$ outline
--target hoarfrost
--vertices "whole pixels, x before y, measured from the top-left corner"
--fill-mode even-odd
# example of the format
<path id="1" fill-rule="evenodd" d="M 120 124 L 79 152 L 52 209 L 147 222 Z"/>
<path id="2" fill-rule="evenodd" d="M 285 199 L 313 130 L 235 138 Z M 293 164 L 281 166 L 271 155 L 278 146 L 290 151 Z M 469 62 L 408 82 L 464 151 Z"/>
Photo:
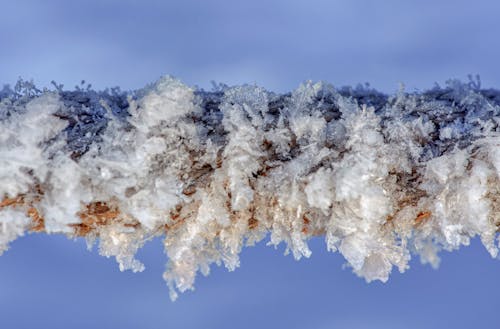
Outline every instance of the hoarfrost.
<path id="1" fill-rule="evenodd" d="M 143 271 L 145 267 L 134 255 L 150 239 L 163 235 L 168 262 L 164 277 L 174 300 L 179 292 L 193 289 L 197 272 L 207 275 L 213 263 L 235 270 L 240 265 L 239 254 L 244 246 L 252 245 L 268 237 L 271 245 L 284 244 L 296 259 L 312 256 L 307 241 L 314 236 L 324 236 L 328 250 L 340 252 L 353 272 L 369 281 L 387 281 L 394 266 L 404 272 L 412 255 L 419 255 L 422 262 L 438 266 L 440 250 L 454 250 L 478 236 L 492 257 L 497 257 L 499 245 L 497 229 L 500 224 L 500 92 L 480 89 L 479 84 L 450 81 L 445 88 L 438 87 L 421 93 L 406 93 L 403 88 L 391 98 L 366 87 L 336 89 L 328 84 L 306 82 L 290 94 L 278 95 L 256 86 L 220 87 L 211 92 L 194 89 L 169 76 L 141 90 L 125 94 L 117 89 L 98 92 L 89 89 L 41 91 L 23 80 L 14 90 L 4 88 L 0 96 L 0 253 L 7 249 L 9 243 L 26 232 L 64 233 L 70 237 L 85 237 L 90 247 L 97 241 L 100 255 L 116 258 L 121 270 Z"/>

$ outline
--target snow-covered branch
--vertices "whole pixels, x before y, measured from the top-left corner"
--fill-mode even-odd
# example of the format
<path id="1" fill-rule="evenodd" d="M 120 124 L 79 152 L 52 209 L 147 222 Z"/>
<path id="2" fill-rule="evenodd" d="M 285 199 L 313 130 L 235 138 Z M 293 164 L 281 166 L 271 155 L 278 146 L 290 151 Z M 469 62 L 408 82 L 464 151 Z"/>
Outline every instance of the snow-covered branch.
<path id="1" fill-rule="evenodd" d="M 127 93 L 114 89 L 98 92 L 89 87 L 68 91 L 57 85 L 54 90 L 39 90 L 29 82 L 20 81 L 13 90 L 6 86 L 0 93 L 0 253 L 6 250 L 10 242 L 27 232 L 62 233 L 72 237 L 85 237 L 90 245 L 97 241 L 101 255 L 116 257 L 121 270 L 143 271 L 144 267 L 134 256 L 147 240 L 163 235 L 168 264 L 164 277 L 174 299 L 180 291 L 192 289 L 197 271 L 207 274 L 212 263 L 223 264 L 231 271 L 239 266 L 239 254 L 242 248 L 267 238 L 272 245 L 284 243 L 296 259 L 311 256 L 307 241 L 313 236 L 324 236 L 328 249 L 342 254 L 354 272 L 368 280 L 387 280 L 393 267 L 405 272 L 411 255 L 420 255 L 422 262 L 438 266 L 440 249 L 455 250 L 477 235 L 493 258 L 498 254 L 497 228 L 500 224 L 500 91 L 481 89 L 479 83 L 451 81 L 446 86 L 416 93 L 401 91 L 391 97 L 364 86 L 336 89 L 328 84 L 307 82 L 289 94 L 274 94 L 256 86 L 218 87 L 212 91 L 194 90 L 169 76 L 144 89 Z"/>

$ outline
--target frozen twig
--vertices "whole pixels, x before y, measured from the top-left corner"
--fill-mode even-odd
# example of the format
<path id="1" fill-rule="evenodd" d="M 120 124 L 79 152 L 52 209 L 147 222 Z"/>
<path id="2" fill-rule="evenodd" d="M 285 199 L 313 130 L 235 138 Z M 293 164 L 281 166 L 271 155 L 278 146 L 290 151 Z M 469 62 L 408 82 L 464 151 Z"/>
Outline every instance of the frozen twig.
<path id="1" fill-rule="evenodd" d="M 95 92 L 88 86 L 69 91 L 54 83 L 56 90 L 38 90 L 32 83 L 20 81 L 13 91 L 6 86 L 0 93 L 0 253 L 8 248 L 8 243 L 27 232 L 62 233 L 71 237 L 84 236 L 90 244 L 98 241 L 101 255 L 116 257 L 121 269 L 143 270 L 144 266 L 133 255 L 148 239 L 163 235 L 169 265 L 164 276 L 175 299 L 177 292 L 192 289 L 197 271 L 207 274 L 212 263 L 223 263 L 230 271 L 239 266 L 239 254 L 243 246 L 253 244 L 267 237 L 272 245 L 283 243 L 296 259 L 312 254 L 306 241 L 313 236 L 324 236 L 329 250 L 341 252 L 354 272 L 368 280 L 387 280 L 394 265 L 403 273 L 412 254 L 420 255 L 422 261 L 437 266 L 439 249 L 452 250 L 466 244 L 477 235 L 494 258 L 498 253 L 497 229 L 500 224 L 500 91 L 481 89 L 478 80 L 467 84 L 456 81 L 420 93 L 399 92 L 391 97 L 365 86 L 336 89 L 327 84 L 307 82 L 289 94 L 274 94 L 256 86 L 220 87 L 213 91 L 194 90 L 167 76 L 145 89 L 127 93 L 116 89 Z"/>

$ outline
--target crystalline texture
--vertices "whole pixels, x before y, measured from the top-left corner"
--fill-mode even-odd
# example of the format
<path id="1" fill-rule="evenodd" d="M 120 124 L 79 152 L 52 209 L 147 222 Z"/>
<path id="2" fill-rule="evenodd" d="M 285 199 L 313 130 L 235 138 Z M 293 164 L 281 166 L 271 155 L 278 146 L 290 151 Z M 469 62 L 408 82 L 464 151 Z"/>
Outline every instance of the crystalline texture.
<path id="1" fill-rule="evenodd" d="M 328 250 L 340 252 L 354 272 L 368 281 L 388 279 L 393 267 L 404 272 L 412 255 L 419 255 L 422 262 L 438 266 L 440 250 L 454 250 L 478 236 L 492 257 L 498 256 L 497 230 L 500 223 L 500 91 L 481 89 L 477 81 L 466 84 L 457 81 L 420 93 L 406 93 L 403 89 L 393 96 L 388 96 L 366 87 L 336 89 L 328 84 L 307 82 L 289 94 L 275 94 L 255 86 L 222 87 L 210 92 L 189 88 L 176 79 L 166 77 L 143 89 L 128 94 L 116 89 L 97 92 L 87 87 L 68 92 L 58 85 L 54 91 L 38 90 L 30 82 L 20 81 L 13 90 L 6 86 L 0 93 L 0 252 L 5 251 L 11 241 L 27 232 L 63 233 L 71 237 L 85 237 L 90 247 L 97 241 L 101 255 L 116 258 L 121 270 L 143 271 L 145 266 L 135 257 L 137 250 L 154 237 L 163 236 L 168 262 L 164 276 L 174 300 L 179 292 L 193 289 L 197 272 L 208 275 L 211 264 L 224 264 L 230 271 L 238 267 L 241 248 L 268 238 L 271 245 L 283 243 L 296 259 L 311 256 L 307 241 L 314 236 L 324 236 Z"/>

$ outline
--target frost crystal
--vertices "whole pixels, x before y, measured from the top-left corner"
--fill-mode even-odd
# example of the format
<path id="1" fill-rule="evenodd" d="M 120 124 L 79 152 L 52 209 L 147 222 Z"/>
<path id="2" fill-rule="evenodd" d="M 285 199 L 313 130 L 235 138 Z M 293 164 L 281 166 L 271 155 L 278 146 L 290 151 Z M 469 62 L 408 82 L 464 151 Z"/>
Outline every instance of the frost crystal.
<path id="1" fill-rule="evenodd" d="M 477 82 L 466 84 L 455 81 L 422 93 L 408 93 L 403 90 L 390 97 L 366 87 L 336 89 L 327 84 L 307 82 L 289 94 L 278 95 L 255 86 L 222 87 L 210 92 L 190 88 L 169 76 L 131 94 L 115 89 L 97 92 L 89 88 L 66 92 L 58 84 L 55 91 L 40 91 L 28 82 L 20 81 L 13 90 L 5 86 L 0 95 L 0 254 L 7 249 L 9 243 L 26 232 L 64 233 L 70 237 L 85 237 L 91 247 L 97 241 L 101 255 L 115 257 L 122 270 L 142 271 L 144 266 L 134 255 L 149 239 L 163 235 L 168 262 L 164 276 L 174 300 L 179 292 L 192 289 L 197 271 L 208 275 L 211 263 L 223 264 L 230 270 L 238 268 L 240 249 L 269 237 L 269 244 L 277 245 L 283 242 L 296 259 L 311 256 L 307 241 L 314 236 L 324 236 L 328 250 L 340 252 L 354 272 L 368 281 L 388 279 L 393 267 L 404 272 L 412 255 L 419 255 L 423 263 L 438 266 L 440 250 L 455 250 L 477 235 L 493 258 L 498 256 L 497 228 L 500 224 L 500 91 L 481 89 Z"/>

